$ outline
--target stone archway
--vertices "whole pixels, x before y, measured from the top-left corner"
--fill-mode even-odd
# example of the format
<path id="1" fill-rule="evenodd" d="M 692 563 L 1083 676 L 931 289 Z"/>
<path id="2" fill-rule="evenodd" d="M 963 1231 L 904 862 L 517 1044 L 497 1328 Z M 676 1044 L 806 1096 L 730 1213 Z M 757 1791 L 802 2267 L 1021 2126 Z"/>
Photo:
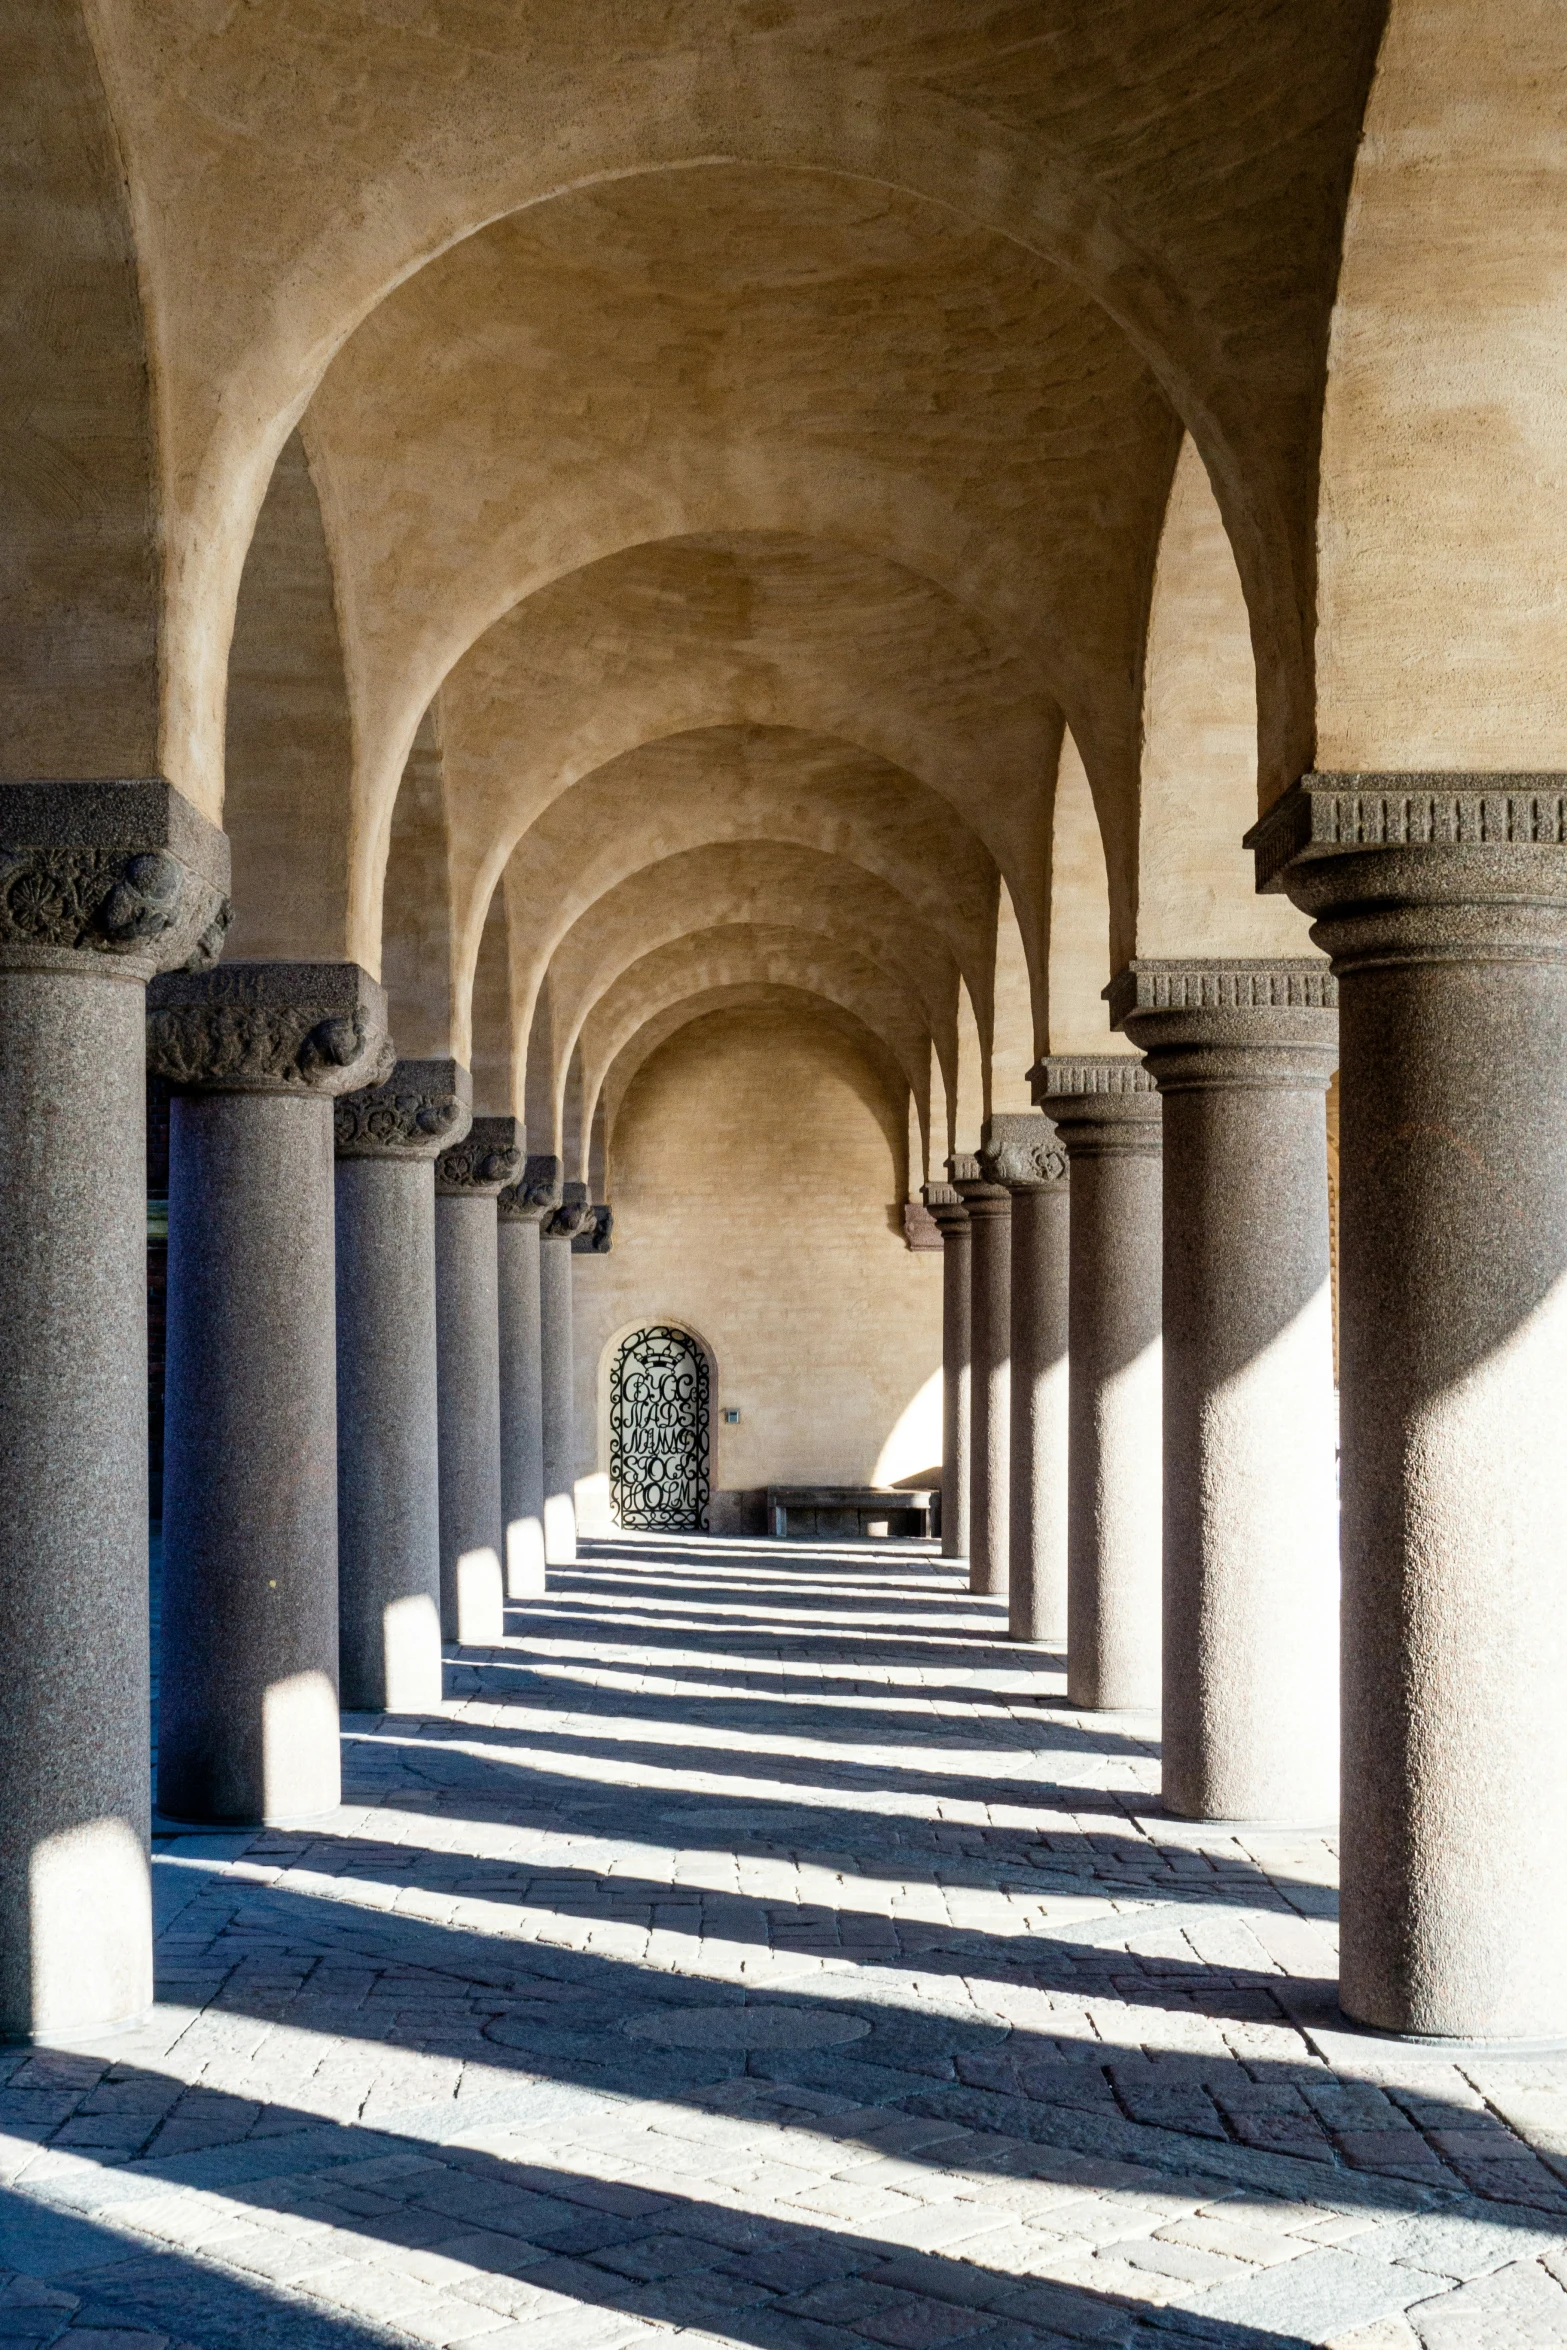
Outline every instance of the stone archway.
<path id="1" fill-rule="evenodd" d="M 610 1438 L 609 1475 L 612 1512 L 619 1528 L 636 1531 L 689 1532 L 706 1530 L 709 1491 L 709 1367 L 705 1347 L 690 1333 L 672 1325 L 655 1324 L 632 1331 L 618 1344 L 611 1364 L 609 1416 Z"/>

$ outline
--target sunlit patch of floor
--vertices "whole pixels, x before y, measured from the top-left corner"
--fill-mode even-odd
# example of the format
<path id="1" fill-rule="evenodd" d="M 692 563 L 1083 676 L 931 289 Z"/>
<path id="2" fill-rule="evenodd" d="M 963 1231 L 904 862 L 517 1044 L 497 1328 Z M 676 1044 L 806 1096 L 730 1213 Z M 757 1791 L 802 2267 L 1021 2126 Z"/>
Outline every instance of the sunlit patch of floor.
<path id="1" fill-rule="evenodd" d="M 342 1811 L 305 1831 L 159 1839 L 160 2001 L 144 2025 L 89 2047 L 0 2057 L 0 2330 L 36 2341 L 95 2335 L 93 2350 L 408 2342 L 608 2350 L 672 2332 L 764 2350 L 917 2350 L 963 2339 L 981 2350 L 1048 2350 L 1059 2343 L 1354 2344 L 1361 2350 L 1567 2342 L 1567 2067 L 1348 2047 L 1333 2035 L 1333 1852 L 1320 1837 L 1204 1833 L 1158 1817 L 1156 1724 L 1070 1711 L 1058 1658 L 1010 1646 L 1001 1612 L 923 1550 L 607 1542 L 510 1622 L 504 1648 L 452 1661 L 439 1717 L 348 1722 Z"/>

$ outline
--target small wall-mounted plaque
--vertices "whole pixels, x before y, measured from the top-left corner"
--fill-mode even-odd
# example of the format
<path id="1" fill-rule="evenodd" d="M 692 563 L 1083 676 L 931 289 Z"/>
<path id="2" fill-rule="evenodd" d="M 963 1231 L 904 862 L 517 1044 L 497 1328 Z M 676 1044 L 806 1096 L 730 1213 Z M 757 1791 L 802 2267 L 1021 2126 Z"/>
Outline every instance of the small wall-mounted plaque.
<path id="1" fill-rule="evenodd" d="M 724 1407 L 722 1411 L 723 1421 L 727 1424 L 734 1425 L 739 1423 L 741 1419 L 741 1413 L 738 1407 Z"/>

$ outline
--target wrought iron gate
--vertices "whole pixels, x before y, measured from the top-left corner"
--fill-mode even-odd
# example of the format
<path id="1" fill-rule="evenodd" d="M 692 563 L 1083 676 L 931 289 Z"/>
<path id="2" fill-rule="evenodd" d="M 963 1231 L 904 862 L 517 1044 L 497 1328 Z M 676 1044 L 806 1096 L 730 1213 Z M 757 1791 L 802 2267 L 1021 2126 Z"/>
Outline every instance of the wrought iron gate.
<path id="1" fill-rule="evenodd" d="M 655 1326 L 634 1333 L 619 1346 L 612 1366 L 610 1392 L 610 1481 L 613 1512 L 621 1528 L 642 1531 L 692 1531 L 705 1529 L 709 1494 L 709 1374 L 705 1350 L 690 1334 L 670 1326 Z"/>

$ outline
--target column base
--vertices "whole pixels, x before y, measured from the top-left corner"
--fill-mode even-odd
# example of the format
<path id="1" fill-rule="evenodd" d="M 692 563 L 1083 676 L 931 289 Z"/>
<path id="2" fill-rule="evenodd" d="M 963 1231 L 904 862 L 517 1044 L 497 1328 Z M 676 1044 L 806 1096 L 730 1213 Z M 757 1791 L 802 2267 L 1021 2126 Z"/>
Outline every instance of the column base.
<path id="1" fill-rule="evenodd" d="M 1182 1826 L 1212 1834 L 1281 1833 L 1308 1836 L 1336 1835 L 1339 1830 L 1339 1819 L 1298 1820 L 1266 1815 L 1247 1817 L 1212 1817 L 1182 1813 L 1161 1802 L 1139 1808 L 1137 1819 Z"/>
<path id="2" fill-rule="evenodd" d="M 1359 2022 L 1339 2006 L 1334 1983 L 1326 1983 L 1319 1998 L 1303 1990 L 1299 1997 L 1291 1997 L 1287 1983 L 1271 1986 L 1287 2014 L 1316 2054 L 1334 2067 L 1351 2068 L 1368 2063 L 1418 2063 L 1449 2064 L 1470 2055 L 1495 2060 L 1540 2061 L 1567 2055 L 1567 2038 L 1498 2039 L 1406 2034 Z"/>
<path id="3" fill-rule="evenodd" d="M 95 2025 L 74 2024 L 68 2031 L 23 2032 L 0 2029 L 0 2048 L 36 2048 L 42 2050 L 89 2050 L 100 2041 L 124 2038 L 142 2028 L 153 2013 L 152 2003 L 127 2016 Z"/>
<path id="4" fill-rule="evenodd" d="M 301 1829 L 322 1826 L 334 1820 L 342 1807 L 339 1803 L 326 1810 L 264 1817 L 225 1818 L 193 1818 L 154 1809 L 150 1830 L 154 1838 L 165 1833 L 216 1835 L 257 1834 L 268 1831 Z"/>

